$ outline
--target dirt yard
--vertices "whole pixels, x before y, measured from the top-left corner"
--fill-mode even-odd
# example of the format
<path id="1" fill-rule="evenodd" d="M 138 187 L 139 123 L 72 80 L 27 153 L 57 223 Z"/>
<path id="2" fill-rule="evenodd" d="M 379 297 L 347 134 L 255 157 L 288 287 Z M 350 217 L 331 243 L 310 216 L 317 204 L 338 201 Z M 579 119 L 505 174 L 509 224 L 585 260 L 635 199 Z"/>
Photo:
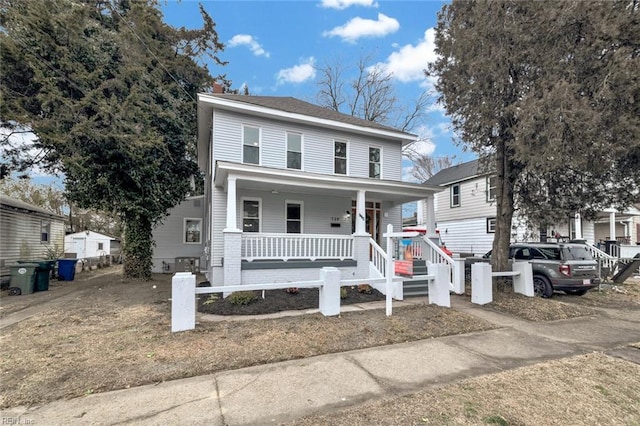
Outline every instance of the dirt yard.
<path id="1" fill-rule="evenodd" d="M 270 319 L 235 321 L 199 321 L 194 331 L 171 334 L 170 329 L 171 275 L 155 275 L 151 282 L 126 281 L 115 268 L 80 275 L 74 282 L 52 282 L 49 291 L 22 296 L 7 296 L 6 291 L 1 294 L 0 316 L 6 322 L 21 315 L 27 318 L 4 327 L 1 333 L 3 348 L 0 364 L 3 385 L 0 394 L 0 407 L 38 404 L 61 399 L 260 364 L 442 336 L 489 329 L 492 325 L 459 311 L 424 304 L 394 309 L 393 316 L 386 317 L 383 309 L 344 313 L 340 316 L 326 318 L 319 314 Z M 529 299 L 511 294 L 497 295 L 496 302 L 485 307 L 534 321 L 544 321 L 592 314 L 599 306 L 617 303 L 627 309 L 640 305 L 640 279 L 615 291 L 568 298 L 558 295 L 551 299 Z M 615 362 L 598 363 L 597 374 L 610 374 L 613 381 L 619 369 Z M 464 393 L 472 410 L 483 416 L 481 391 L 477 391 L 480 399 L 476 400 L 473 392 Z M 481 383 L 495 387 L 496 399 L 504 377 L 498 376 Z M 416 424 L 436 424 L 438 417 L 425 412 L 427 422 L 414 419 Z M 505 403 L 518 403 L 506 391 L 502 396 Z M 527 392 L 532 385 L 523 380 L 520 392 Z M 452 388 L 451 392 L 462 392 L 467 385 Z M 612 392 L 607 386 L 602 392 Z"/>

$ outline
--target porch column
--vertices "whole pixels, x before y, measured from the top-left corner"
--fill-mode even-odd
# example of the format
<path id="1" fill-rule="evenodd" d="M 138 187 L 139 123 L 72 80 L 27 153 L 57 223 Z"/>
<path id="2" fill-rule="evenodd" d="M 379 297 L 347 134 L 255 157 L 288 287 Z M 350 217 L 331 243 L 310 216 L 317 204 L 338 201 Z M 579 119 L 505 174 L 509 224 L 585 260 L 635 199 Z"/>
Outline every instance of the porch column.
<path id="1" fill-rule="evenodd" d="M 610 224 L 609 236 L 609 240 L 615 241 L 616 240 L 616 236 L 615 221 L 616 216 L 615 212 L 611 212 L 610 215 L 610 221 L 609 226 Z"/>
<path id="2" fill-rule="evenodd" d="M 575 233 L 575 239 L 582 239 L 581 217 L 580 213 L 575 213 L 574 223 Z"/>
<path id="3" fill-rule="evenodd" d="M 426 221 L 427 237 L 437 237 L 436 231 L 435 210 L 434 195 L 429 195 L 426 199 Z"/>
<path id="4" fill-rule="evenodd" d="M 359 190 L 357 194 L 356 205 L 356 222 L 355 235 L 368 235 L 366 228 L 366 217 L 365 190 Z"/>
<path id="5" fill-rule="evenodd" d="M 226 226 L 225 231 L 240 231 L 237 227 L 237 212 L 236 189 L 236 177 L 229 176 L 227 180 L 227 207 Z"/>

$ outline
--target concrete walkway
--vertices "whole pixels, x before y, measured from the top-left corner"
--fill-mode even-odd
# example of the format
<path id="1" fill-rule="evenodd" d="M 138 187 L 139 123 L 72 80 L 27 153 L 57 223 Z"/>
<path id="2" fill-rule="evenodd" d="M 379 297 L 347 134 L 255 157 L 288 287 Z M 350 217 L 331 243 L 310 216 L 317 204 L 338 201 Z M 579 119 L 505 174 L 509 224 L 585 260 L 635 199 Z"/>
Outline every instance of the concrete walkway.
<path id="1" fill-rule="evenodd" d="M 532 323 L 476 307 L 468 302 L 456 298 L 452 307 L 496 324 L 499 328 L 493 330 L 334 354 L 234 370 L 203 376 L 94 395 L 27 408 L 19 407 L 2 411 L 2 418 L 13 420 L 13 424 L 80 425 L 117 425 L 125 424 L 148 425 L 183 424 L 198 425 L 262 425 L 286 422 L 312 413 L 352 406 L 368 400 L 395 396 L 484 374 L 489 374 L 559 358 L 596 351 L 602 351 L 640 364 L 640 351 L 628 345 L 640 341 L 640 315 L 631 315 L 625 319 L 614 319 L 597 316 L 541 323 Z"/>

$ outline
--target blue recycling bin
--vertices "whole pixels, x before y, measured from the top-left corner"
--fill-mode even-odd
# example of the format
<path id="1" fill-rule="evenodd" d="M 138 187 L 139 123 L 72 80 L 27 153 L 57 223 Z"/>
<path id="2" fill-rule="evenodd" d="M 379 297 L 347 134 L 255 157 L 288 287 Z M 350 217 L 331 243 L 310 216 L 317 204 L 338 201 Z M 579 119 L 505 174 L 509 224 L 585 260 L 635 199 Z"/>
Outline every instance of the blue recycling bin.
<path id="1" fill-rule="evenodd" d="M 73 281 L 75 276 L 76 264 L 79 259 L 58 259 L 58 273 L 60 281 Z"/>

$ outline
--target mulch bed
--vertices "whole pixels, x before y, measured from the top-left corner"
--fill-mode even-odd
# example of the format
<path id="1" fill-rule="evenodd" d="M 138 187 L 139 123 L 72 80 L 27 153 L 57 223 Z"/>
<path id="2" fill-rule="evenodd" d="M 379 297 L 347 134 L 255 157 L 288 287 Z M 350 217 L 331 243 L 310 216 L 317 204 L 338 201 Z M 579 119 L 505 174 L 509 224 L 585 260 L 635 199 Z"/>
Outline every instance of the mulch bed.
<path id="1" fill-rule="evenodd" d="M 222 293 L 202 294 L 198 296 L 198 312 L 219 315 L 254 315 L 276 313 L 281 311 L 317 309 L 319 305 L 319 290 L 314 288 L 300 288 L 297 293 L 290 293 L 284 289 L 264 291 L 264 298 L 262 297 L 263 291 L 242 292 L 255 294 L 255 300 L 247 304 L 234 304 L 232 295 L 223 299 Z M 358 291 L 358 286 L 352 287 L 343 287 L 346 291 L 346 297 L 341 299 L 341 305 L 357 304 L 375 301 L 385 300 L 385 295 L 370 287 L 370 293 Z"/>

